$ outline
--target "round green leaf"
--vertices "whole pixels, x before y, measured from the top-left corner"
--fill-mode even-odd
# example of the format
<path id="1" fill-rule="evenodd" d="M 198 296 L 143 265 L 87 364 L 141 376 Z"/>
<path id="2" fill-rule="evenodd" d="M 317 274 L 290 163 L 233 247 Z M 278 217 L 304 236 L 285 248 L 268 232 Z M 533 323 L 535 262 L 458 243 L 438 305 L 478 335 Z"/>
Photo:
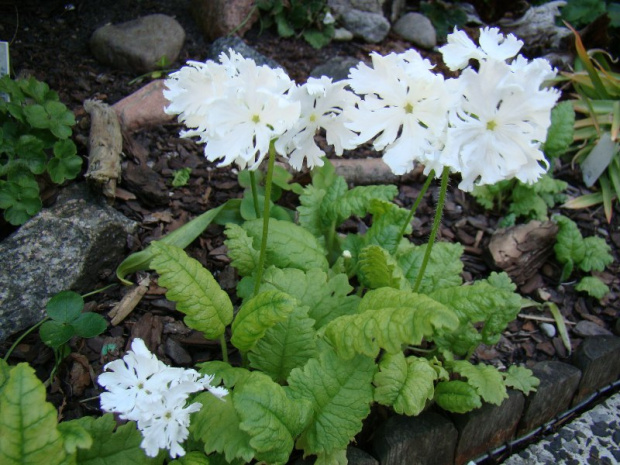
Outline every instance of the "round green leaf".
<path id="1" fill-rule="evenodd" d="M 103 316 L 96 313 L 87 312 L 80 315 L 72 324 L 76 334 L 77 335 L 84 338 L 92 338 L 102 333 L 107 327 L 107 323 Z"/>
<path id="2" fill-rule="evenodd" d="M 49 300 L 46 306 L 46 310 L 49 317 L 59 322 L 66 323 L 72 323 L 80 316 L 84 306 L 84 301 L 82 296 L 72 291 L 61 291 Z"/>
<path id="3" fill-rule="evenodd" d="M 59 348 L 62 345 L 70 340 L 75 334 L 75 330 L 71 324 L 50 320 L 42 324 L 39 332 L 42 342 L 55 349 Z"/>

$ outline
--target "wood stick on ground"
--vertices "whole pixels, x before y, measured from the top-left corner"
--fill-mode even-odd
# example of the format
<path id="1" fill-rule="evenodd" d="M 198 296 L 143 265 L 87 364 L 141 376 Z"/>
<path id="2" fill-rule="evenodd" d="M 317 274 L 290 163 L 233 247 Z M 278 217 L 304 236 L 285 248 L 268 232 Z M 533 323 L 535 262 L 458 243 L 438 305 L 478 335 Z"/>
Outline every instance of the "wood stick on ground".
<path id="1" fill-rule="evenodd" d="M 108 105 L 102 102 L 94 100 L 85 100 L 84 109 L 90 114 L 91 120 L 89 139 L 89 165 L 85 177 L 111 201 L 115 198 L 116 186 L 121 177 L 121 155 L 123 142 L 121 129 L 116 112 Z"/>
<path id="2" fill-rule="evenodd" d="M 150 279 L 148 276 L 139 282 L 139 284 L 129 291 L 121 300 L 108 314 L 111 319 L 111 324 L 115 326 L 122 322 L 133 310 L 141 300 L 147 291 L 150 283 Z"/>

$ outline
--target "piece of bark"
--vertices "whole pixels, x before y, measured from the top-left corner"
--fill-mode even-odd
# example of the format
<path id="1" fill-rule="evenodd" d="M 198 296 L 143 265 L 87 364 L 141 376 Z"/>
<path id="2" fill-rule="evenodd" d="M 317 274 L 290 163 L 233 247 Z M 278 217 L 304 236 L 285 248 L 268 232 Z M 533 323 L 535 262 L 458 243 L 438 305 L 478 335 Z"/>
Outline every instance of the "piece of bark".
<path id="1" fill-rule="evenodd" d="M 91 120 L 89 139 L 89 165 L 85 176 L 88 180 L 92 184 L 106 196 L 110 201 L 114 199 L 116 187 L 121 177 L 121 157 L 123 140 L 120 125 L 115 111 L 108 105 L 102 102 L 94 100 L 85 100 L 84 109 L 90 114 Z"/>
<path id="2" fill-rule="evenodd" d="M 490 258 L 496 267 L 506 272 L 517 285 L 521 285 L 527 282 L 544 264 L 551 253 L 554 245 L 558 229 L 557 225 L 551 221 L 541 222 L 536 220 L 529 223 L 500 229 L 493 234 L 488 247 Z"/>
<path id="3" fill-rule="evenodd" d="M 134 309 L 141 300 L 145 293 L 147 292 L 150 281 L 149 277 L 147 276 L 136 286 L 134 286 L 108 314 L 111 319 L 111 323 L 114 327 L 124 320 Z"/>

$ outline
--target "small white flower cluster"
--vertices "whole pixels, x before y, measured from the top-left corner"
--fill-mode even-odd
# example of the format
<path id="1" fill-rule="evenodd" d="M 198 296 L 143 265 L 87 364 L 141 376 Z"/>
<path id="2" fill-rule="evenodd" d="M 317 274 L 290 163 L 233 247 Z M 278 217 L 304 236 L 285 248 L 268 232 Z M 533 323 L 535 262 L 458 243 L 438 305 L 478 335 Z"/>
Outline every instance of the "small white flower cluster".
<path id="1" fill-rule="evenodd" d="M 270 144 L 298 170 L 306 160 L 307 167 L 322 166 L 325 153 L 314 140 L 319 129 L 324 129 L 327 143 L 333 146 L 337 156 L 369 140 L 377 150 L 384 151 L 384 160 L 397 175 L 407 173 L 418 162 L 439 175 L 445 167 L 462 175 L 461 189 L 469 191 L 476 185 L 487 184 L 515 177 L 525 182 L 534 182 L 549 168 L 540 148 L 550 124 L 550 112 L 559 97 L 558 90 L 542 88 L 543 82 L 555 76 L 555 72 L 544 58 L 529 61 L 518 53 L 524 43 L 511 34 L 503 36 L 496 27 L 480 30 L 479 46 L 463 32 L 455 30 L 440 50 L 448 68 L 462 71 L 459 77 L 447 79 L 433 71 L 433 65 L 414 50 L 382 56 L 376 53 L 371 54 L 372 67 L 362 63 L 350 70 L 349 80 L 334 82 L 328 77 L 311 78 L 303 85 L 295 85 L 282 70 L 258 65 L 233 51 L 220 55 L 220 62 L 191 63 L 169 77 L 164 95 L 171 102 L 165 111 L 178 117 L 190 129 L 182 135 L 197 136 L 205 145 L 205 154 L 210 161 L 222 160 L 222 165 L 235 163 L 241 168 L 255 169 L 269 152 Z M 475 69 L 468 66 L 471 60 L 478 61 Z"/>
<path id="2" fill-rule="evenodd" d="M 121 419 L 136 421 L 137 425 L 143 436 L 141 446 L 148 456 L 155 457 L 161 449 L 168 449 L 171 457 L 183 456 L 185 452 L 181 445 L 187 438 L 189 433 L 190 414 L 200 410 L 201 404 L 196 402 L 186 406 L 189 395 L 206 389 L 220 399 L 229 393 L 225 388 L 211 386 L 212 377 L 201 376 L 196 370 L 170 367 L 158 360 L 156 356 L 149 351 L 141 339 L 136 338 L 132 343 L 131 348 L 123 358 L 106 364 L 104 368 L 105 372 L 98 377 L 98 383 L 108 391 L 100 395 L 101 409 L 107 412 L 117 412 Z"/>

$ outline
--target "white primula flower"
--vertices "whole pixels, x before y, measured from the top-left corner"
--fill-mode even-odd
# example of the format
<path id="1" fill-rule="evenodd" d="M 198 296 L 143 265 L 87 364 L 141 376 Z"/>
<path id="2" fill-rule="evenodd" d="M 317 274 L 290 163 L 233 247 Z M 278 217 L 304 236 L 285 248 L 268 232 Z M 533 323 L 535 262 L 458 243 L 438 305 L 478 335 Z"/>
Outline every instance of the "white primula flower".
<path id="1" fill-rule="evenodd" d="M 462 69 L 466 67 L 470 59 L 481 61 L 488 60 L 504 61 L 515 56 L 519 51 L 523 45 L 522 41 L 512 34 L 505 36 L 501 34 L 498 28 L 491 28 L 487 27 L 480 30 L 479 47 L 468 37 L 466 33 L 455 28 L 453 33 L 447 36 L 447 44 L 443 46 L 439 49 L 443 56 L 443 60 L 448 67 L 452 70 Z"/>
<path id="2" fill-rule="evenodd" d="M 181 443 L 187 439 L 190 414 L 199 410 L 201 405 L 197 403 L 186 406 L 189 395 L 206 389 L 220 399 L 229 393 L 225 388 L 212 386 L 213 376 L 201 375 L 195 370 L 167 366 L 148 350 L 142 340 L 137 338 L 132 342 L 131 349 L 122 359 L 113 361 L 105 365 L 104 372 L 98 378 L 98 383 L 107 389 L 100 397 L 102 411 L 119 413 L 120 418 L 135 421 L 144 438 L 141 445 L 149 456 L 156 456 L 160 449 L 169 449 L 171 457 L 185 455 Z"/>
<path id="3" fill-rule="evenodd" d="M 462 174 L 462 181 L 458 188 L 470 192 L 475 185 L 490 184 L 515 177 L 524 182 L 535 182 L 549 166 L 539 145 L 545 140 L 550 121 L 550 112 L 559 96 L 558 91 L 539 88 L 543 80 L 550 75 L 548 68 L 540 63 L 512 66 L 500 61 L 481 61 L 479 72 L 466 68 L 459 77 L 461 102 L 450 111 L 446 145 L 442 155 L 444 163 Z"/>
<path id="4" fill-rule="evenodd" d="M 321 128 L 325 129 L 327 143 L 334 146 L 336 155 L 342 155 L 344 149 L 352 149 L 357 146 L 352 141 L 357 135 L 346 127 L 342 111 L 345 106 L 353 106 L 358 100 L 356 95 L 345 89 L 347 83 L 342 81 L 332 82 L 331 78 L 323 76 L 319 78 L 309 78 L 305 84 L 292 89 L 289 93 L 291 99 L 299 101 L 301 105 L 301 114 L 297 123 L 277 140 L 276 149 L 279 153 L 288 158 L 291 166 L 297 170 L 301 170 L 305 159 L 308 167 L 322 166 L 325 153 L 316 143 L 314 137 Z"/>
<path id="5" fill-rule="evenodd" d="M 429 61 L 421 57 L 417 51 L 410 50 L 400 54 L 393 53 L 386 56 L 371 54 L 373 68 L 361 63 L 351 70 L 348 83 L 355 92 L 365 97 L 356 106 L 347 108 L 344 113 L 349 121 L 345 126 L 360 134 L 354 143 L 358 144 L 374 139 L 373 144 L 376 150 L 385 150 L 383 158 L 395 174 L 402 174 L 413 169 L 414 162 L 429 159 L 437 160 L 436 151 L 442 146 L 447 122 L 446 115 L 454 100 L 442 76 L 431 71 L 433 67 Z"/>
<path id="6" fill-rule="evenodd" d="M 228 55 L 223 54 L 219 56 L 220 63 L 209 61 L 202 63 L 192 62 L 166 80 L 167 91 L 163 93 L 171 102 L 165 111 L 172 114 L 179 114 L 179 119 L 190 129 L 180 134 L 185 137 L 199 137 L 200 142 L 205 143 L 205 154 L 210 161 L 222 160 L 221 165 L 235 163 L 241 168 L 256 169 L 268 152 L 270 143 L 295 124 L 299 115 L 300 103 L 289 99 L 287 92 L 295 85 L 283 70 L 259 65 L 231 50 Z"/>

